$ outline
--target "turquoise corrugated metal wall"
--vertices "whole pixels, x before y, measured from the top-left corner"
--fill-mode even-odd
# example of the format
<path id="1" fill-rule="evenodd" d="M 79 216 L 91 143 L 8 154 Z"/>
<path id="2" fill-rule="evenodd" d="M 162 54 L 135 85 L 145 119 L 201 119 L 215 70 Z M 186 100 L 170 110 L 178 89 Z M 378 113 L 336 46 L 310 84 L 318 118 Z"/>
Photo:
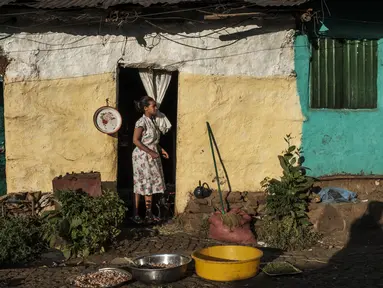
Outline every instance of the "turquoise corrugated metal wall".
<path id="1" fill-rule="evenodd" d="M 346 109 L 371 109 L 377 107 L 377 40 L 340 40 L 325 38 L 323 39 L 317 39 L 312 51 L 311 68 L 311 99 L 310 104 L 311 108 Z"/>
<path id="2" fill-rule="evenodd" d="M 311 175 L 316 176 L 339 174 L 383 174 L 383 133 L 381 127 L 383 120 L 383 40 L 378 40 L 377 61 L 377 80 L 374 86 L 377 85 L 377 109 L 310 109 L 310 62 L 313 50 L 307 36 L 297 36 L 295 43 L 295 70 L 297 74 L 297 86 L 302 112 L 305 118 L 302 129 L 302 146 L 304 150 L 306 160 L 305 165 L 310 168 Z"/>

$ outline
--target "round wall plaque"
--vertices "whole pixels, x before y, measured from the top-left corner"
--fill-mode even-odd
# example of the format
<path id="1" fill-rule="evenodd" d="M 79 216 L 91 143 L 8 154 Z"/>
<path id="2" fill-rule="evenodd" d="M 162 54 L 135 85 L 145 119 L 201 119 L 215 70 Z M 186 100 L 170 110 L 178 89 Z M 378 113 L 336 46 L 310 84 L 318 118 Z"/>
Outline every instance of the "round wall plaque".
<path id="1" fill-rule="evenodd" d="M 117 132 L 121 127 L 122 123 L 122 118 L 119 112 L 114 108 L 108 106 L 104 106 L 97 109 L 97 110 L 94 114 L 93 120 L 96 127 L 100 132 L 107 134 L 113 134 Z"/>

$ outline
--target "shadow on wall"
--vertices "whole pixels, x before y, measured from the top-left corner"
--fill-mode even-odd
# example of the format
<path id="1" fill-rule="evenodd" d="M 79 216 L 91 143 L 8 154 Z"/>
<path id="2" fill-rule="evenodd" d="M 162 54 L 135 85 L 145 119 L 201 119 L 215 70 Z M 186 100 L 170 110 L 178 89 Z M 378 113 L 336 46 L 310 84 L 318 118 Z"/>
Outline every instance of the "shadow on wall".
<path id="1" fill-rule="evenodd" d="M 320 280 L 315 282 L 322 287 L 381 287 L 383 274 L 382 272 L 383 264 L 383 231 L 380 222 L 383 215 L 383 202 L 374 201 L 369 203 L 367 211 L 361 218 L 356 220 L 350 228 L 349 241 L 345 247 L 331 258 L 327 266 L 315 272 Z M 319 276 L 323 276 L 322 280 Z"/>
<path id="2" fill-rule="evenodd" d="M 298 276 L 282 277 L 271 277 L 261 274 L 245 284 L 234 285 L 234 287 L 290 288 L 305 287 L 345 287 L 349 288 L 356 287 L 382 287 L 382 283 L 383 275 L 382 271 L 383 267 L 383 231 L 380 222 L 383 215 L 383 202 L 374 201 L 370 203 L 366 212 L 361 218 L 356 220 L 352 225 L 350 229 L 349 241 L 345 247 L 334 255 L 325 266 L 314 270 L 305 270 L 305 267 L 300 267 L 304 272 Z M 312 256 L 307 256 L 307 259 L 314 261 L 317 256 L 313 252 Z M 311 253 L 304 252 L 306 256 Z"/>

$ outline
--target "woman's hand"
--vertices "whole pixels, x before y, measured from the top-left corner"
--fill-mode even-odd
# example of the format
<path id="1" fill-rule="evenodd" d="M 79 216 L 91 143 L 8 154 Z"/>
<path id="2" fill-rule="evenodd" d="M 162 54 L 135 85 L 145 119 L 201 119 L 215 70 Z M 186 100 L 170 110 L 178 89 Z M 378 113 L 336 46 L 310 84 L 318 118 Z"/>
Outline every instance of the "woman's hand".
<path id="1" fill-rule="evenodd" d="M 166 159 L 169 159 L 169 156 L 167 152 L 162 148 L 161 151 L 162 157 Z"/>
<path id="2" fill-rule="evenodd" d="M 150 151 L 148 154 L 154 159 L 155 159 L 159 158 L 159 154 L 153 151 Z"/>

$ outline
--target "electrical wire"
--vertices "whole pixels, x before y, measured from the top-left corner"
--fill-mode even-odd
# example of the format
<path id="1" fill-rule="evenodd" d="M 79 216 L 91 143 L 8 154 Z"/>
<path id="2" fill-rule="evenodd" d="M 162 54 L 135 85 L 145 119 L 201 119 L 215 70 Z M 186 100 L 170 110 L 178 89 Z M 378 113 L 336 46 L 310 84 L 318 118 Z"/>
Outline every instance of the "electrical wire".
<path id="1" fill-rule="evenodd" d="M 195 36 L 191 36 L 172 32 L 162 27 L 151 22 L 152 21 L 145 20 L 148 24 L 159 29 L 167 32 L 170 34 L 181 36 L 182 38 L 176 39 L 172 39 L 169 41 L 172 41 L 176 43 L 182 43 L 177 41 L 177 40 L 181 40 L 189 38 L 202 39 L 200 38 L 208 37 L 214 34 L 216 34 L 222 31 L 226 31 L 228 35 L 227 28 L 232 28 L 237 26 L 249 20 L 250 18 L 247 19 L 243 20 L 226 27 L 216 30 L 213 31 L 207 34 Z M 10 36 L 17 39 L 30 41 L 41 44 L 49 46 L 64 46 L 71 45 L 73 44 L 81 41 L 88 37 L 89 36 L 85 36 L 72 42 L 68 43 L 57 44 L 55 43 L 47 43 L 24 37 Z M 206 49 L 208 48 L 196 47 L 190 45 L 188 46 L 193 47 L 197 49 Z M 224 44 L 226 45 L 218 46 L 216 49 L 224 47 L 231 44 Z M 136 41 L 136 39 L 127 39 L 124 41 Z M 69 47 L 65 49 L 74 49 L 74 47 Z M 49 50 L 43 49 L 39 50 L 40 51 L 47 51 Z M 215 48 L 210 49 L 214 51 Z M 184 43 L 183 43 L 179 45 L 184 45 Z M 235 43 L 234 41 L 231 45 Z M 220 39 L 218 38 L 213 38 L 216 39 Z M 85 46 L 81 46 L 79 47 L 83 47 Z M 166 38 L 168 37 L 163 37 Z"/>
<path id="2" fill-rule="evenodd" d="M 193 36 L 188 36 L 183 34 L 175 33 L 162 27 L 151 22 L 147 20 L 145 22 L 151 25 L 156 28 L 168 33 L 169 34 L 173 34 L 185 37 L 186 38 L 200 38 L 207 37 L 211 35 L 216 34 L 220 32 L 229 29 L 227 28 L 232 28 L 242 24 L 243 23 L 251 19 L 251 16 L 250 18 L 240 21 L 234 24 L 229 26 L 230 27 L 225 27 L 214 31 L 203 35 Z"/>
<path id="3" fill-rule="evenodd" d="M 159 34 L 160 36 L 161 37 L 166 39 L 167 40 L 183 46 L 190 48 L 207 51 L 215 50 L 226 47 L 230 46 L 238 42 L 243 39 L 238 39 L 230 43 L 215 47 L 211 48 L 207 48 L 195 46 L 187 44 L 180 42 L 177 41 L 169 38 L 161 34 Z"/>
<path id="4" fill-rule="evenodd" d="M 204 9 L 222 7 L 227 7 L 239 5 L 236 3 L 228 3 L 223 6 L 221 5 L 223 4 L 217 4 L 200 7 L 188 8 L 169 11 L 167 11 L 152 13 L 141 15 L 139 16 L 146 16 L 144 17 L 153 16 L 164 15 L 183 12 L 197 11 L 200 9 Z M 49 11 L 45 10 L 43 11 L 39 10 L 35 10 L 37 11 L 29 11 L 17 13 L 0 13 L 0 16 L 15 16 L 29 14 L 41 14 L 50 13 L 53 11 Z M 64 9 L 58 8 L 60 9 L 54 9 L 55 12 L 64 12 L 68 11 L 68 9 Z M 249 5 L 244 5 L 240 8 L 245 8 L 252 7 L 255 5 L 253 4 Z M 128 18 L 134 18 L 135 16 L 130 17 L 129 15 Z"/>
<path id="5" fill-rule="evenodd" d="M 21 40 L 25 40 L 49 46 L 60 46 L 71 45 L 79 42 L 87 38 L 89 36 L 84 36 L 81 38 L 73 41 L 69 43 L 65 43 L 57 44 L 47 43 L 32 39 L 28 38 L 19 37 L 13 36 L 11 36 L 12 38 Z"/>

